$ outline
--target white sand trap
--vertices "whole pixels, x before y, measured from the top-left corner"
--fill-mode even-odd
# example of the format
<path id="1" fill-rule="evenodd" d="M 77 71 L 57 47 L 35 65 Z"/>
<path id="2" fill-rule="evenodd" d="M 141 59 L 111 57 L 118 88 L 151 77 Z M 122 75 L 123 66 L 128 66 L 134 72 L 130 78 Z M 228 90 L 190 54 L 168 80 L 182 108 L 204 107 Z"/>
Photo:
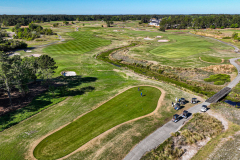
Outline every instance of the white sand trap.
<path id="1" fill-rule="evenodd" d="M 114 32 L 118 32 L 118 30 L 113 30 Z"/>
<path id="2" fill-rule="evenodd" d="M 30 56 L 36 57 L 40 57 L 42 55 L 40 54 L 33 54 Z"/>
<path id="3" fill-rule="evenodd" d="M 162 36 L 156 36 L 156 38 L 162 38 Z"/>
<path id="4" fill-rule="evenodd" d="M 11 56 L 20 55 L 20 53 L 19 53 L 13 53 L 8 55 L 11 57 Z"/>
<path id="5" fill-rule="evenodd" d="M 26 50 L 25 52 L 29 53 L 33 51 L 30 50 Z"/>
<path id="6" fill-rule="evenodd" d="M 169 40 L 158 40 L 158 42 L 169 42 Z"/>
<path id="7" fill-rule="evenodd" d="M 76 76 L 76 72 L 72 71 L 64 71 L 66 72 L 62 72 L 60 73 L 64 76 Z"/>
<path id="8" fill-rule="evenodd" d="M 148 37 L 143 39 L 146 40 L 154 40 Z"/>

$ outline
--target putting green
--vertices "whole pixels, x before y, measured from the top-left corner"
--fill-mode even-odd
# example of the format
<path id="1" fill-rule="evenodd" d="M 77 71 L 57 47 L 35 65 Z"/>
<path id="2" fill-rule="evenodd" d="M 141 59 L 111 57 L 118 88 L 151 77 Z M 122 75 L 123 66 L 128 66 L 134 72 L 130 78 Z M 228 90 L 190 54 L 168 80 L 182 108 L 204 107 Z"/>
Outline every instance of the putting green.
<path id="1" fill-rule="evenodd" d="M 162 45 L 150 51 L 150 53 L 154 54 L 155 55 L 167 58 L 178 58 L 187 57 L 192 55 L 201 53 L 205 52 L 210 51 L 213 49 L 209 48 L 213 46 L 213 44 L 205 40 L 191 36 L 187 36 L 183 35 L 179 36 L 174 35 L 170 35 L 167 37 L 171 40 L 176 40 L 178 41 L 170 44 Z"/>
<path id="2" fill-rule="evenodd" d="M 61 158 L 74 151 L 95 137 L 108 130 L 115 126 L 125 122 L 150 113 L 154 111 L 157 106 L 158 101 L 161 94 L 160 90 L 156 88 L 147 86 L 141 86 L 139 92 L 137 87 L 132 88 L 118 95 L 104 104 L 73 122 L 62 129 L 54 133 L 43 140 L 38 144 L 33 153 L 36 158 L 40 160 L 44 160 Z M 144 96 L 142 98 L 139 93 L 142 92 Z"/>

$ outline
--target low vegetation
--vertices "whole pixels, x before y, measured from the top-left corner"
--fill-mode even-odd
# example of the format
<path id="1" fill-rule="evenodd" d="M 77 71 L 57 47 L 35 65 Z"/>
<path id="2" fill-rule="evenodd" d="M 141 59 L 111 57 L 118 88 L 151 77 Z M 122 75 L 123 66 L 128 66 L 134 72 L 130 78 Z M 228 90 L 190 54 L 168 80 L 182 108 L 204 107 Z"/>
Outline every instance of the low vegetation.
<path id="1" fill-rule="evenodd" d="M 230 75 L 224 74 L 215 74 L 217 75 L 212 75 L 208 78 L 204 79 L 205 82 L 214 82 L 214 85 L 222 85 L 226 83 L 226 82 L 230 82 Z"/>
<path id="2" fill-rule="evenodd" d="M 195 144 L 200 141 L 206 138 L 207 137 L 214 137 L 221 133 L 223 129 L 223 126 L 220 121 L 206 114 L 203 114 L 198 113 L 194 114 L 192 119 L 179 131 L 181 132 L 172 133 L 172 136 L 167 140 L 155 149 L 148 153 L 141 158 L 144 160 L 167 159 L 176 159 L 181 157 L 185 152 L 182 148 L 182 146 L 190 145 Z"/>
<path id="3" fill-rule="evenodd" d="M 140 87 L 141 91 L 139 91 L 137 87 L 132 88 L 124 92 L 110 100 L 98 108 L 86 114 L 62 129 L 54 133 L 40 142 L 34 151 L 34 155 L 38 160 L 55 159 L 60 158 L 72 152 L 83 145 L 90 140 L 111 128 L 117 125 L 135 118 L 145 115 L 154 111 L 157 105 L 158 100 L 161 94 L 160 90 L 152 87 L 142 86 L 144 87 Z M 143 97 L 139 96 L 142 91 Z"/>
<path id="4" fill-rule="evenodd" d="M 231 91 L 227 96 L 225 99 L 230 100 L 234 102 L 240 102 L 240 83 L 238 83 Z"/>

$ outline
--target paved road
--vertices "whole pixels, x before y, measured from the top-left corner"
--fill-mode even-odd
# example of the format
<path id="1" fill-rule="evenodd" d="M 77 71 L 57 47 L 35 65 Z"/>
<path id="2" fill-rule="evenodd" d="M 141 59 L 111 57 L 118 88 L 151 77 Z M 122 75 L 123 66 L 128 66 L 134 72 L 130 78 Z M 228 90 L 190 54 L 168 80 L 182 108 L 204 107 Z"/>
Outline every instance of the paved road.
<path id="1" fill-rule="evenodd" d="M 127 155 L 124 159 L 125 160 L 139 160 L 146 152 L 150 151 L 158 146 L 171 136 L 170 134 L 173 132 L 174 132 L 178 131 L 183 124 L 184 120 L 182 120 L 177 123 L 175 123 L 171 121 L 167 123 L 158 129 L 148 136 L 133 148 Z M 230 59 L 230 63 L 234 65 L 237 68 L 238 72 L 238 76 L 226 87 L 232 88 L 238 84 L 240 80 L 240 67 L 235 61 L 240 58 L 232 58 L 234 59 Z M 203 103 L 196 105 L 189 109 L 187 110 L 191 113 L 196 113 L 200 111 L 202 105 L 206 105 L 208 106 L 211 104 L 207 102 L 203 102 Z M 234 47 L 235 48 L 235 52 L 238 52 L 239 51 L 238 47 L 232 45 L 221 41 L 219 40 L 213 39 L 220 42 Z"/>

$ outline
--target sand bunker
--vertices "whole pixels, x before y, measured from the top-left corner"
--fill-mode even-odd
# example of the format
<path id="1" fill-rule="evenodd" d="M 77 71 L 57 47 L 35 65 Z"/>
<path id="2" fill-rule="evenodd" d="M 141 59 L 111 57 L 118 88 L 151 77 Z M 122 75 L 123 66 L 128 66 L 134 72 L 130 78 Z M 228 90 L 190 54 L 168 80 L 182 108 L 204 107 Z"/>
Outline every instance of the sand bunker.
<path id="1" fill-rule="evenodd" d="M 9 54 L 10 58 L 11 56 L 20 55 L 20 53 L 19 53 L 13 53 Z"/>
<path id="2" fill-rule="evenodd" d="M 29 55 L 29 57 L 40 57 L 42 55 L 40 54 L 31 54 L 33 55 Z"/>
<path id="3" fill-rule="evenodd" d="M 148 37 L 143 39 L 146 40 L 154 40 Z"/>
<path id="4" fill-rule="evenodd" d="M 162 36 L 156 36 L 156 38 L 162 38 Z"/>
<path id="5" fill-rule="evenodd" d="M 25 52 L 29 53 L 33 51 L 30 50 L 25 50 Z"/>
<path id="6" fill-rule="evenodd" d="M 64 76 L 76 76 L 76 72 L 72 71 L 65 71 L 60 73 Z"/>
<path id="7" fill-rule="evenodd" d="M 158 42 L 169 42 L 169 40 L 158 40 Z"/>

